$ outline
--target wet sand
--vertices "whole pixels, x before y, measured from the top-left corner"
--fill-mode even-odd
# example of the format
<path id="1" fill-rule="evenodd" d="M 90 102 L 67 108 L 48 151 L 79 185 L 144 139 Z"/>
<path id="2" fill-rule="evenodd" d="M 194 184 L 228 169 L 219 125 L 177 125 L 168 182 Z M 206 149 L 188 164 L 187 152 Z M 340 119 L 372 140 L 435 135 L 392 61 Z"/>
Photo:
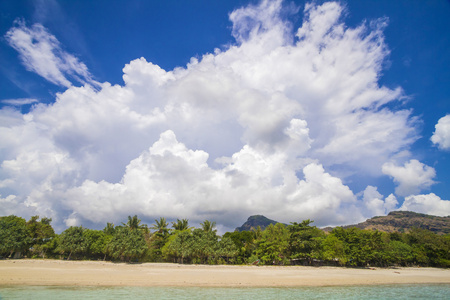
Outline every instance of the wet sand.
<path id="1" fill-rule="evenodd" d="M 233 266 L 185 265 L 162 263 L 152 263 L 132 264 L 90 261 L 35 260 L 25 259 L 19 260 L 0 260 L 0 285 L 86 286 L 165 286 L 232 287 L 287 287 L 310 286 L 361 285 L 428 283 L 445 283 L 450 284 L 450 270 L 433 268 L 363 269 L 357 269 L 330 267 L 274 266 Z"/>

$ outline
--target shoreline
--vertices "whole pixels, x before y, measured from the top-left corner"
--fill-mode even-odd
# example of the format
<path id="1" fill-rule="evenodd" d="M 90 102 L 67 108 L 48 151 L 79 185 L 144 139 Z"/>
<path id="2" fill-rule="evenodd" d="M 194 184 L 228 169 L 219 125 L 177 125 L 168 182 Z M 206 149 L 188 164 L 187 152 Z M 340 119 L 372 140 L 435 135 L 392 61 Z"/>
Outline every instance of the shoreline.
<path id="1" fill-rule="evenodd" d="M 450 284 L 450 269 L 426 268 L 404 268 L 386 269 L 382 268 L 354 269 L 339 267 L 278 266 L 216 265 L 185 265 L 166 263 L 146 263 L 132 264 L 95 261 L 71 261 L 43 259 L 20 259 L 18 260 L 0 260 L 0 286 L 16 286 L 20 285 L 35 286 L 127 286 L 196 287 L 286 287 L 319 286 L 381 285 L 398 284 Z"/>

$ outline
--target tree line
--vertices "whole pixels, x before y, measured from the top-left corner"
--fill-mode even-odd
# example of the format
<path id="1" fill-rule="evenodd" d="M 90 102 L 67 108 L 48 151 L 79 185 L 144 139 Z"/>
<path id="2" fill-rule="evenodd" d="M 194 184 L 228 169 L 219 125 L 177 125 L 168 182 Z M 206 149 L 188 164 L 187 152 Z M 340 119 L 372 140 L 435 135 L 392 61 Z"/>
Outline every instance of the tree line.
<path id="1" fill-rule="evenodd" d="M 216 223 L 206 220 L 198 228 L 190 227 L 187 219 L 178 220 L 169 224 L 165 218 L 160 218 L 150 227 L 144 223 L 136 216 L 129 216 L 127 222 L 116 226 L 108 222 L 103 230 L 95 230 L 77 226 L 70 227 L 57 235 L 51 225 L 51 219 L 34 216 L 28 221 L 13 215 L 0 218 L 0 256 L 4 258 L 18 257 L 103 260 L 134 262 L 163 262 L 209 264 L 326 265 L 357 267 L 419 266 L 450 267 L 450 235 L 439 235 L 424 229 L 413 229 L 404 233 L 397 232 L 387 233 L 379 231 L 337 227 L 328 233 L 312 225 L 313 221 L 307 220 L 286 225 L 279 223 L 270 225 L 263 230 L 259 227 L 255 230 L 227 232 L 222 236 L 217 235 Z"/>

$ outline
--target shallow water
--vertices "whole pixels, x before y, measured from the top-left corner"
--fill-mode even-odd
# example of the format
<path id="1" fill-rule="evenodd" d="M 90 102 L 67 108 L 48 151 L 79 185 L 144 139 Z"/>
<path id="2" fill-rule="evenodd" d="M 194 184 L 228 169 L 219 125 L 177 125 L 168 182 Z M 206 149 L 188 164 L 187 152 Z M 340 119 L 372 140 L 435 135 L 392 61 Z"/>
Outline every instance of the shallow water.
<path id="1" fill-rule="evenodd" d="M 414 285 L 406 285 L 355 286 L 323 287 L 274 288 L 222 288 L 200 287 L 68 287 L 18 286 L 0 287 L 0 299 L 108 299 L 131 299 L 135 300 L 142 299 L 263 299 L 357 299 L 450 299 L 450 284 Z"/>

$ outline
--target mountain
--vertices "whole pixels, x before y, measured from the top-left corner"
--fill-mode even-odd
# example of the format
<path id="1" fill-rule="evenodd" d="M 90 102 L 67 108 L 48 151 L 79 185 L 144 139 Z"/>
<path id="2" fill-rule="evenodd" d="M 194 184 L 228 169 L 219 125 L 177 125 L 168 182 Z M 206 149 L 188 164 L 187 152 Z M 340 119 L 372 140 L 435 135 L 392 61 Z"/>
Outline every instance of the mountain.
<path id="1" fill-rule="evenodd" d="M 417 228 L 426 229 L 438 234 L 450 234 L 450 216 L 442 217 L 429 215 L 407 211 L 394 211 L 385 216 L 377 216 L 355 225 L 341 226 L 345 228 L 355 227 L 370 230 L 377 230 L 385 232 L 406 232 L 413 228 Z M 333 229 L 328 227 L 322 230 L 329 231 Z"/>
<path id="2" fill-rule="evenodd" d="M 376 230 L 384 232 L 406 232 L 413 228 L 417 228 L 426 229 L 441 235 L 446 234 L 450 234 L 450 216 L 442 217 L 430 215 L 407 211 L 394 211 L 385 216 L 377 216 L 358 224 L 342 226 L 344 228 L 349 228 L 354 227 L 369 230 Z M 256 229 L 259 225 L 263 231 L 269 224 L 275 224 L 279 222 L 267 218 L 261 215 L 254 215 L 249 217 L 245 223 L 241 227 L 237 227 L 235 231 L 248 231 L 252 229 Z M 321 229 L 329 233 L 334 228 L 328 227 Z"/>
<path id="3" fill-rule="evenodd" d="M 252 228 L 255 229 L 259 226 L 263 230 L 268 226 L 271 224 L 275 224 L 280 222 L 269 219 L 262 215 L 252 215 L 254 216 L 250 216 L 247 220 L 241 227 L 237 227 L 235 231 L 250 231 Z"/>

